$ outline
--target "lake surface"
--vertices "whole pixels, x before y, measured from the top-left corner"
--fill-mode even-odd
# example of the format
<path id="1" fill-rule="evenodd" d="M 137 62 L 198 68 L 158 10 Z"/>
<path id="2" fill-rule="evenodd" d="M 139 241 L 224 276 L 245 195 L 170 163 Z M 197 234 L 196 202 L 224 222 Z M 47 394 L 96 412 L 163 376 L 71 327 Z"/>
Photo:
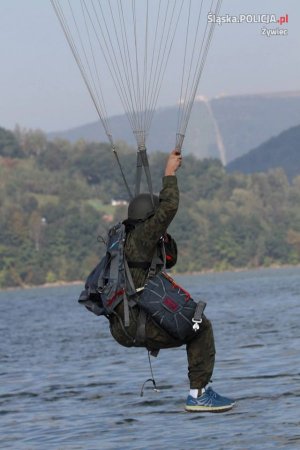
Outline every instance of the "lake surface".
<path id="1" fill-rule="evenodd" d="M 159 393 L 152 391 L 150 384 L 145 390 L 144 397 L 140 397 L 141 385 L 150 376 L 147 353 L 144 349 L 126 349 L 115 343 L 109 333 L 107 319 L 94 316 L 76 302 L 82 286 L 41 288 L 0 292 L 0 449 L 68 449 L 72 450 L 115 449 L 129 450 L 142 449 L 250 449 L 300 449 L 300 268 L 293 268 L 179 277 L 175 278 L 197 298 L 202 298 L 207 300 L 206 314 L 213 322 L 217 351 L 217 355 L 212 387 L 221 394 L 236 398 L 239 404 L 231 411 L 221 414 L 185 413 L 184 405 L 188 390 L 187 366 L 185 348 L 162 350 L 157 358 L 151 358 Z"/>

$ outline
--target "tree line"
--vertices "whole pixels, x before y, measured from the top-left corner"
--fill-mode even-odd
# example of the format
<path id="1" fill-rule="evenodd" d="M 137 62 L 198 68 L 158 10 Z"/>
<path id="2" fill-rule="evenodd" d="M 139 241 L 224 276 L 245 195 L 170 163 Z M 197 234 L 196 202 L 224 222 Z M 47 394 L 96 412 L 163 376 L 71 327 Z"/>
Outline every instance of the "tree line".
<path id="1" fill-rule="evenodd" d="M 105 250 L 101 238 L 112 224 L 126 217 L 126 205 L 112 205 L 112 200 L 129 200 L 109 145 L 105 143 L 94 143 L 79 141 L 73 144 L 63 140 L 48 141 L 43 132 L 17 129 L 13 132 L 0 128 L 0 287 L 35 285 L 60 281 L 84 280 Z M 300 263 L 300 176 L 289 181 L 282 169 L 248 175 L 236 173 L 227 174 L 219 159 L 199 160 L 190 155 L 184 155 L 183 165 L 178 174 L 181 197 L 179 211 L 169 230 L 177 241 L 179 252 L 178 262 L 174 270 L 180 272 L 210 270 L 231 270 L 237 268 L 255 268 L 264 266 Z M 135 150 L 120 142 L 118 146 L 121 161 L 130 185 L 134 185 L 135 171 Z M 150 163 L 155 192 L 159 192 L 167 154 L 157 152 L 150 155 Z"/>

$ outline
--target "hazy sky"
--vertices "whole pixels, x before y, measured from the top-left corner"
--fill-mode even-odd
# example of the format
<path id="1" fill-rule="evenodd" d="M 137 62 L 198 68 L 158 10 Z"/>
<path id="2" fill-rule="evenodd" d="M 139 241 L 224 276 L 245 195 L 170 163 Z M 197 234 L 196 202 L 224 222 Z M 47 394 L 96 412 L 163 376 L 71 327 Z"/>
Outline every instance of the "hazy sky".
<path id="1" fill-rule="evenodd" d="M 46 131 L 62 130 L 95 121 L 98 117 L 71 54 L 49 0 L 0 0 L 0 51 L 1 57 L 0 80 L 0 126 L 12 129 L 17 124 L 27 128 L 40 128 Z M 279 27 L 288 30 L 288 36 L 262 36 L 261 31 L 264 25 L 258 23 L 226 24 L 217 27 L 205 69 L 200 83 L 199 94 L 211 97 L 223 94 L 242 94 L 299 90 L 300 70 L 300 0 L 223 0 L 221 14 L 275 14 L 279 17 L 288 14 L 288 24 Z M 111 115 L 123 112 L 120 104 L 113 104 L 108 112 Z M 175 104 L 175 98 L 171 96 L 165 101 L 166 105 Z M 268 28 L 277 28 L 279 25 L 269 23 Z"/>

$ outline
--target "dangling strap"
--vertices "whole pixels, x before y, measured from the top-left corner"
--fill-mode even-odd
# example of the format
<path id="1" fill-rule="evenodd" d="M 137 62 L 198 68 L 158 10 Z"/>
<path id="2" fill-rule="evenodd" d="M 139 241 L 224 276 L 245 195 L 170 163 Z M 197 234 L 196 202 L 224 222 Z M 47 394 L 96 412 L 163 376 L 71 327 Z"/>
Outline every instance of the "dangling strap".
<path id="1" fill-rule="evenodd" d="M 147 379 L 143 384 L 142 387 L 140 395 L 142 398 L 144 393 L 144 388 L 147 382 L 151 381 L 153 385 L 153 390 L 156 392 L 160 392 L 158 388 L 157 387 L 154 377 L 152 367 L 150 358 L 150 354 L 152 354 L 152 353 L 149 349 L 148 352 L 148 357 L 150 368 L 152 378 Z"/>

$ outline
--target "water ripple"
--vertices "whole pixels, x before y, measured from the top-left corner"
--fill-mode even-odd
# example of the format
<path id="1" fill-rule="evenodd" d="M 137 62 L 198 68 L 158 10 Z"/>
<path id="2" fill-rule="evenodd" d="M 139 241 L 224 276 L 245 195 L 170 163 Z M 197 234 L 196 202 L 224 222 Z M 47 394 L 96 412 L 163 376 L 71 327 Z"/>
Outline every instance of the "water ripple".
<path id="1" fill-rule="evenodd" d="M 178 281 L 192 292 L 195 298 L 205 298 L 207 302 L 206 313 L 213 322 L 217 349 L 213 386 L 219 392 L 236 398 L 239 404 L 227 414 L 189 414 L 184 411 L 184 404 L 188 389 L 186 352 L 184 348 L 164 350 L 152 362 L 159 393 L 153 391 L 150 385 L 145 388 L 144 398 L 139 396 L 142 384 L 150 376 L 147 355 L 143 349 L 126 349 L 114 343 L 109 333 L 106 319 L 94 317 L 76 303 L 79 287 L 68 287 L 0 292 L 1 367 L 0 378 L 0 417 L 1 423 L 0 448 L 16 450 L 52 449 L 67 450 L 131 450 L 204 448 L 210 450 L 299 449 L 300 375 L 299 371 L 300 269 L 282 269 L 183 277 L 178 277 Z"/>

